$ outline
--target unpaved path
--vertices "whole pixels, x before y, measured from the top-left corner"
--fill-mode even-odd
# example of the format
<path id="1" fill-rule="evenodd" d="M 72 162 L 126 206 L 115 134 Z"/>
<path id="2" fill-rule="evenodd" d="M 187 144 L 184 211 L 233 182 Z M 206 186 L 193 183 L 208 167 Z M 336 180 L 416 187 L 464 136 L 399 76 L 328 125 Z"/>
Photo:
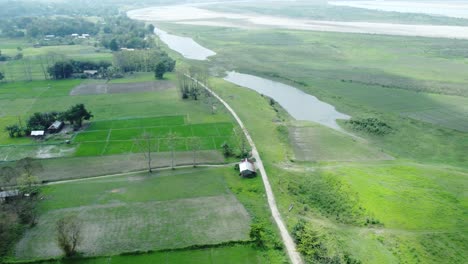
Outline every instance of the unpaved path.
<path id="1" fill-rule="evenodd" d="M 279 211 L 277 207 L 274 195 L 264 166 L 257 149 L 250 135 L 244 125 L 242 121 L 228 103 L 226 102 L 219 96 L 213 91 L 205 85 L 197 80 L 189 76 L 187 76 L 197 83 L 203 87 L 224 105 L 233 116 L 234 117 L 244 133 L 250 145 L 252 150 L 252 154 L 256 161 L 256 165 L 260 172 L 264 185 L 266 192 L 268 203 L 273 217 L 280 231 L 281 236 L 287 252 L 292 264 L 302 264 L 303 262 L 300 255 L 296 250 L 296 246 L 284 223 L 282 219 Z"/>

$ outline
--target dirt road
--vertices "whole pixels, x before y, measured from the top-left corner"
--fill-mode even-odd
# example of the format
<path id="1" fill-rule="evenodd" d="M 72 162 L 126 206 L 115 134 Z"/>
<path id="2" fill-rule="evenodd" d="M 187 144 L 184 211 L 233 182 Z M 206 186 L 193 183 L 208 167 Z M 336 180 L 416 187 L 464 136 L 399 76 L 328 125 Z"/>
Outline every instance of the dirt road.
<path id="1" fill-rule="evenodd" d="M 197 80 L 192 78 L 194 80 L 208 91 L 226 107 L 236 120 L 239 125 L 243 131 L 252 149 L 252 154 L 256 161 L 256 165 L 260 172 L 264 185 L 266 192 L 269 207 L 271 211 L 273 217 L 280 231 L 281 236 L 287 252 L 292 264 L 301 264 L 303 263 L 302 259 L 300 255 L 297 251 L 296 246 L 284 223 L 278 210 L 274 196 L 268 177 L 257 149 L 250 135 L 244 125 L 242 121 L 228 103 L 227 103 L 220 97 L 209 88 L 202 83 Z M 190 78 L 192 77 L 188 76 L 186 76 Z"/>

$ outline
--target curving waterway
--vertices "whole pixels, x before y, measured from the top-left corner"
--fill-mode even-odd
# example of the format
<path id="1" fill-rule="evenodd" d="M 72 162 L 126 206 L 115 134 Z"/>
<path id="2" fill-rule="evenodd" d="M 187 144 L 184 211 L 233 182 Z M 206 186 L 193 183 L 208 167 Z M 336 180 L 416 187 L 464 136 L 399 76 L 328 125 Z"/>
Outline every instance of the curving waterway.
<path id="1" fill-rule="evenodd" d="M 312 121 L 337 130 L 342 131 L 336 121 L 338 119 L 350 119 L 348 115 L 338 112 L 335 107 L 316 98 L 316 97 L 306 93 L 299 89 L 289 85 L 252 75 L 230 71 L 224 79 L 229 82 L 254 90 L 273 99 L 278 103 L 294 118 L 298 120 Z"/>
<path id="2" fill-rule="evenodd" d="M 154 32 L 159 38 L 173 50 L 177 52 L 187 59 L 200 60 L 206 60 L 207 58 L 216 54 L 215 52 L 206 48 L 202 46 L 196 42 L 191 38 L 187 37 L 183 37 L 167 33 L 167 32 L 157 28 L 155 28 Z"/>

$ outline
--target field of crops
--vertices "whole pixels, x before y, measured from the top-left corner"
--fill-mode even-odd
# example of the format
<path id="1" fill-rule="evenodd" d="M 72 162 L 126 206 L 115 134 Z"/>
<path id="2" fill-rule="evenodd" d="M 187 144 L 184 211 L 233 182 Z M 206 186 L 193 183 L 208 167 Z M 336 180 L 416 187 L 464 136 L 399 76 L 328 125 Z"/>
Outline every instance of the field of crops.
<path id="1" fill-rule="evenodd" d="M 170 170 L 152 174 L 143 173 L 110 178 L 96 179 L 48 186 L 43 188 L 38 225 L 27 231 L 22 240 L 16 245 L 15 256 L 19 259 L 44 258 L 61 256 L 61 252 L 57 246 L 54 229 L 56 221 L 64 215 L 74 215 L 82 221 L 83 239 L 79 251 L 87 255 L 108 255 L 131 251 L 181 248 L 193 245 L 217 244 L 221 242 L 247 240 L 250 226 L 250 217 L 243 206 L 229 190 L 224 177 L 237 177 L 237 173 L 230 168 L 220 168 L 222 169 Z"/>
<path id="2" fill-rule="evenodd" d="M 200 145 L 196 149 L 201 150 L 221 149 L 223 142 L 233 143 L 233 123 L 185 124 L 185 116 L 166 116 L 164 117 L 144 118 L 136 119 L 103 121 L 95 122 L 85 131 L 77 134 L 73 142 L 80 144 L 79 145 L 75 156 L 89 156 L 119 154 L 123 153 L 138 152 L 142 151 L 135 142 L 136 138 L 144 134 L 151 135 L 151 139 L 155 152 L 165 152 L 171 150 L 171 143 L 168 135 L 172 133 L 176 136 L 174 144 L 174 150 L 179 151 L 190 151 L 194 148 L 190 145 L 190 140 L 198 137 Z"/>

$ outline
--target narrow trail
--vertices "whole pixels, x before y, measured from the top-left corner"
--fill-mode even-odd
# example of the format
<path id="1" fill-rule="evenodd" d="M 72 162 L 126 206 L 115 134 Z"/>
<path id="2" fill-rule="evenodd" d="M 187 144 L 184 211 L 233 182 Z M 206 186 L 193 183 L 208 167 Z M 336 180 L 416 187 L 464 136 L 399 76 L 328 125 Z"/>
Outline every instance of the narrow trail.
<path id="1" fill-rule="evenodd" d="M 69 183 L 97 179 L 116 177 L 130 175 L 140 173 L 148 172 L 148 169 L 144 169 L 142 170 L 132 171 L 123 173 L 109 174 L 89 177 L 73 179 L 53 181 L 42 184 L 43 185 L 53 185 Z M 221 164 L 217 165 L 213 164 L 197 164 L 196 167 L 199 168 L 209 167 L 214 168 L 218 168 L 223 167 L 232 166 L 237 163 L 229 163 L 227 164 Z M 170 166 L 166 166 L 168 167 L 164 167 L 152 168 L 153 172 L 165 170 L 170 170 L 173 168 Z M 193 168 L 193 165 L 181 165 L 177 166 L 174 166 L 174 169 L 187 168 Z"/>
<path id="2" fill-rule="evenodd" d="M 287 252 L 292 264 L 301 264 L 303 263 L 302 259 L 300 255 L 296 250 L 296 246 L 284 223 L 282 219 L 279 211 L 277 207 L 275 199 L 267 174 L 257 149 L 251 137 L 243 123 L 234 110 L 230 106 L 227 102 L 226 102 L 212 90 L 202 83 L 188 75 L 186 76 L 199 84 L 223 104 L 226 108 L 232 115 L 235 119 L 241 128 L 245 135 L 252 149 L 252 154 L 256 161 L 256 165 L 260 172 L 264 185 L 266 192 L 269 207 L 271 211 L 273 217 L 280 231 L 281 236 Z"/>

